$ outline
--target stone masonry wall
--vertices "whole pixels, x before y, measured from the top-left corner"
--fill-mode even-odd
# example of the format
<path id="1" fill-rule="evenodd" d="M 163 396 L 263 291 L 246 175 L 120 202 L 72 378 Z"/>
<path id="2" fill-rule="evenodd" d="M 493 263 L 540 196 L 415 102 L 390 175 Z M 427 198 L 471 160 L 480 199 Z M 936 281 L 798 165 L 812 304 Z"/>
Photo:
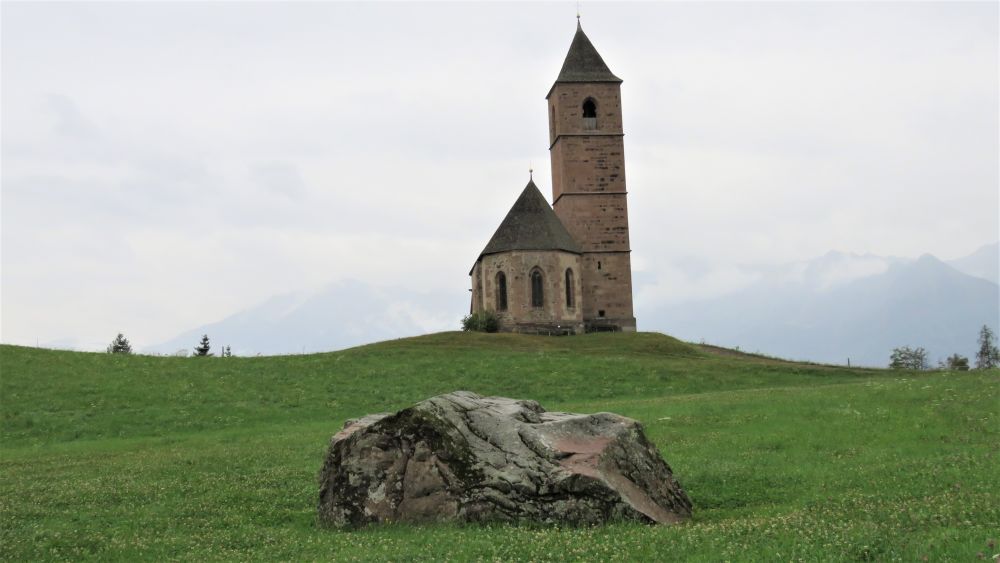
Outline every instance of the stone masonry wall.
<path id="1" fill-rule="evenodd" d="M 548 96 L 550 121 L 550 155 L 552 167 L 554 210 L 569 232 L 584 250 L 581 260 L 581 281 L 583 285 L 583 318 L 588 329 L 615 327 L 620 330 L 636 330 L 633 308 L 622 117 L 619 83 L 557 83 Z M 588 97 L 596 102 L 596 122 L 583 119 L 583 103 Z"/>
<path id="2" fill-rule="evenodd" d="M 471 294 L 471 300 L 470 313 L 484 309 L 482 300 L 483 296 L 481 261 L 477 261 L 470 273 L 472 283 Z"/>
<path id="3" fill-rule="evenodd" d="M 473 269 L 473 307 L 496 311 L 497 300 L 497 272 L 504 271 L 507 281 L 507 311 L 497 311 L 502 331 L 536 332 L 547 327 L 565 329 L 575 332 L 583 332 L 583 289 L 580 257 L 575 254 L 559 251 L 513 251 L 483 256 Z M 543 272 L 543 307 L 532 307 L 530 273 L 536 266 Z M 574 306 L 566 308 L 565 271 L 572 268 L 574 285 L 572 293 Z"/>
<path id="4" fill-rule="evenodd" d="M 553 197 L 556 202 L 563 193 L 589 191 L 602 191 L 625 192 L 625 185 L 620 90 L 619 84 L 610 83 L 561 83 L 555 85 L 549 96 L 550 136 L 550 154 L 552 170 Z M 583 118 L 583 103 L 589 98 L 596 102 L 596 126 L 592 129 Z"/>
<path id="5" fill-rule="evenodd" d="M 620 83 L 557 83 L 548 96 L 550 127 L 550 145 L 554 144 L 558 135 L 585 134 L 589 135 L 595 132 L 621 135 L 623 131 L 620 91 Z M 596 105 L 597 129 L 586 129 L 583 120 L 583 103 L 588 98 L 594 99 Z"/>
<path id="6" fill-rule="evenodd" d="M 590 194 L 566 195 L 558 200 L 554 208 L 557 216 L 585 252 L 608 251 L 630 251 L 626 193 Z"/>
<path id="7" fill-rule="evenodd" d="M 563 195 L 591 192 L 617 192 L 622 193 L 626 192 L 624 161 L 623 140 L 621 136 L 561 136 L 550 151 L 554 200 L 557 204 Z"/>
<path id="8" fill-rule="evenodd" d="M 587 253 L 582 256 L 583 286 L 583 315 L 588 325 L 594 326 L 613 325 L 624 331 L 634 331 L 636 327 L 633 311 L 630 257 L 628 253 L 613 252 L 615 253 Z"/>

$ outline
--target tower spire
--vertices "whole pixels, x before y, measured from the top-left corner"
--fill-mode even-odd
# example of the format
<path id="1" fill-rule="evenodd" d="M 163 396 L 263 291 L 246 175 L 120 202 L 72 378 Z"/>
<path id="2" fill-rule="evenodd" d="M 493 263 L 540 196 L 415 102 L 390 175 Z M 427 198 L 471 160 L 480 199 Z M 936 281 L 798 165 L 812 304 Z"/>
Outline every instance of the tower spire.
<path id="1" fill-rule="evenodd" d="M 622 82 L 619 78 L 612 73 L 603 59 L 582 29 L 578 13 L 577 29 L 574 36 L 556 82 Z"/>

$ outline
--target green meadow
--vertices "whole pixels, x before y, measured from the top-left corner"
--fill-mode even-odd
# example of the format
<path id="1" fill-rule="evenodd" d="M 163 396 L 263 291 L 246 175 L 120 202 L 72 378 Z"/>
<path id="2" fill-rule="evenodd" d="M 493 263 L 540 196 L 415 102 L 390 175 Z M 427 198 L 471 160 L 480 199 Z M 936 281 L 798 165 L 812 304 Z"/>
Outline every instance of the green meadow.
<path id="1" fill-rule="evenodd" d="M 1000 544 L 1000 372 L 907 372 L 802 364 L 688 344 L 660 334 L 597 334 L 570 338 L 444 333 L 322 354 L 255 358 L 189 358 L 124 356 L 0 346 L 0 447 L 0 558 L 7 560 L 534 560 L 667 560 L 744 561 L 783 560 L 972 561 L 995 558 Z M 640 420 L 695 504 L 690 522 L 673 527 L 618 523 L 602 527 L 390 525 L 343 532 L 316 526 L 317 475 L 330 437 L 349 417 L 399 409 L 429 396 L 460 389 L 539 401 L 546 409 L 585 412 L 612 411 Z"/>

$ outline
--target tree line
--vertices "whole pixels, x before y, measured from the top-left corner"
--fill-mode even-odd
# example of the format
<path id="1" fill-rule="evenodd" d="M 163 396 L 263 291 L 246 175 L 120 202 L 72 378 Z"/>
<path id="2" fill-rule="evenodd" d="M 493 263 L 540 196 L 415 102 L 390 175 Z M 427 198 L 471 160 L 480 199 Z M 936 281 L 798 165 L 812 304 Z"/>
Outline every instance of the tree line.
<path id="1" fill-rule="evenodd" d="M 122 333 L 119 333 L 108 346 L 106 352 L 110 354 L 123 354 L 128 355 L 133 353 L 132 347 L 129 341 Z M 211 352 L 211 346 L 209 337 L 206 333 L 194 348 L 192 356 L 199 357 L 214 356 L 215 354 Z M 231 347 L 227 345 L 222 347 L 220 354 L 221 357 L 232 357 Z"/>
<path id="2" fill-rule="evenodd" d="M 984 325 L 980 331 L 977 343 L 978 347 L 976 355 L 976 369 L 987 369 L 1000 367 L 1000 349 L 996 344 L 996 337 L 989 325 Z M 923 347 L 911 348 L 907 346 L 894 348 L 890 356 L 889 368 L 896 369 L 925 370 L 930 368 L 927 351 Z M 966 371 L 970 369 L 969 361 L 967 357 L 956 353 L 939 362 L 938 368 L 959 371 Z"/>

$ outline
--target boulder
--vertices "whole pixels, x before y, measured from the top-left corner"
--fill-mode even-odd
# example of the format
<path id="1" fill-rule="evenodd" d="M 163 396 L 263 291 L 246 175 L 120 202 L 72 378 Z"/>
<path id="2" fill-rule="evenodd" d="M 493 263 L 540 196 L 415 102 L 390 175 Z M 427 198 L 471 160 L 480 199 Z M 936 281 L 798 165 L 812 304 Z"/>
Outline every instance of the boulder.
<path id="1" fill-rule="evenodd" d="M 354 527 L 377 522 L 503 522 L 530 521 L 585 525 L 624 520 L 666 524 L 679 522 L 692 514 L 690 500 L 637 421 L 610 412 L 587 415 L 545 411 L 536 401 L 483 396 L 460 390 L 428 399 L 394 414 L 374 414 L 346 422 L 343 429 L 333 436 L 321 474 L 319 521 L 337 527 Z"/>

